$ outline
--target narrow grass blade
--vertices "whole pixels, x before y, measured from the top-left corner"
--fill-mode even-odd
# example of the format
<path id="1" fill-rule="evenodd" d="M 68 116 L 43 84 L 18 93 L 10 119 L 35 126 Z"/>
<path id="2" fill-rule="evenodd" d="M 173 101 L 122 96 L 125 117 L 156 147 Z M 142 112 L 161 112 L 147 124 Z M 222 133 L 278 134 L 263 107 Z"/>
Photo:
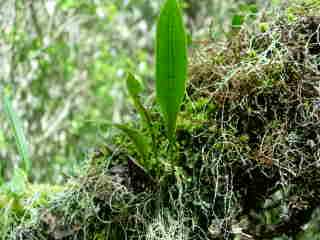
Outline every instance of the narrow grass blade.
<path id="1" fill-rule="evenodd" d="M 2 99 L 3 103 L 4 111 L 6 115 L 9 120 L 10 125 L 14 133 L 14 136 L 17 148 L 22 161 L 22 169 L 28 174 L 31 168 L 31 162 L 29 158 L 29 155 L 27 143 L 20 120 L 18 118 L 13 108 L 10 100 L 8 96 L 3 91 L 3 95 Z"/>
<path id="2" fill-rule="evenodd" d="M 161 11 L 157 26 L 156 41 L 156 86 L 157 100 L 167 125 L 167 132 L 169 140 L 173 142 L 174 138 L 177 116 L 185 94 L 186 81 L 187 77 L 187 40 L 185 28 L 183 22 L 182 12 L 177 0 L 166 0 L 166 1 Z"/>

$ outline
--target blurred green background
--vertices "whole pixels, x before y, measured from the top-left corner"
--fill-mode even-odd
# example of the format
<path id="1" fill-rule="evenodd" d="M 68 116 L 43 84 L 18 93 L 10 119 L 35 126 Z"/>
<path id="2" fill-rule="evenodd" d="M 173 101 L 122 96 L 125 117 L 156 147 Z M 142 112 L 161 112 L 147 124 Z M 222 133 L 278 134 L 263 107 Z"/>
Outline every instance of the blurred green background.
<path id="1" fill-rule="evenodd" d="M 130 0 L 8 0 L 0 2 L 0 88 L 6 88 L 10 93 L 14 108 L 21 120 L 28 141 L 32 163 L 32 181 L 41 182 L 62 183 L 67 175 L 73 175 L 90 150 L 102 144 L 106 133 L 88 127 L 87 120 L 110 120 L 116 122 L 126 121 L 131 111 L 124 86 L 125 74 L 127 70 L 131 70 L 142 79 L 151 93 L 153 86 L 153 54 L 155 22 L 162 0 Z M 185 0 L 183 3 L 188 29 L 193 40 L 211 38 L 223 38 L 231 25 L 232 17 L 254 1 L 218 0 Z M 12 174 L 12 170 L 18 163 L 19 157 L 15 147 L 13 134 L 0 105 L 0 152 L 1 174 L 8 180 Z M 256 3 L 257 10 L 262 10 L 266 2 Z"/>

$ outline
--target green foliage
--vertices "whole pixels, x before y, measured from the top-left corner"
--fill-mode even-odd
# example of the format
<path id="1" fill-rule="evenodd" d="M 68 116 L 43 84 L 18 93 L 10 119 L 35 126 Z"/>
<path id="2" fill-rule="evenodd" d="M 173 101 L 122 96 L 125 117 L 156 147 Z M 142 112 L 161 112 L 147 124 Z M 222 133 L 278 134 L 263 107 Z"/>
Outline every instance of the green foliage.
<path id="1" fill-rule="evenodd" d="M 133 100 L 135 100 L 143 90 L 143 87 L 141 83 L 136 79 L 132 73 L 128 73 L 127 80 L 127 88 L 129 93 Z"/>
<path id="2" fill-rule="evenodd" d="M 148 155 L 149 155 L 149 147 L 148 142 L 145 136 L 143 135 L 138 131 L 123 124 L 113 124 L 113 126 L 119 129 L 125 133 L 130 139 L 134 144 L 138 153 L 139 153 L 144 160 L 146 160 Z"/>
<path id="3" fill-rule="evenodd" d="M 34 239 L 52 239 L 67 234 L 61 238 L 86 239 L 196 239 L 200 238 L 232 239 L 279 236 L 286 234 L 270 232 L 291 222 L 298 222 L 310 213 L 309 205 L 319 206 L 319 184 L 315 180 L 319 172 L 316 167 L 306 168 L 300 166 L 303 160 L 305 166 L 315 166 L 318 158 L 317 148 L 319 144 L 316 106 L 312 110 L 314 97 L 310 92 L 310 85 L 318 86 L 318 81 L 301 84 L 295 74 L 296 66 L 292 56 L 296 49 L 282 39 L 273 39 L 285 30 L 299 38 L 290 40 L 302 45 L 307 38 L 300 38 L 300 24 L 285 25 L 282 17 L 269 22 L 269 15 L 263 17 L 263 25 L 255 24 L 254 28 L 240 23 L 242 34 L 235 34 L 226 42 L 209 42 L 192 63 L 190 67 L 190 81 L 188 99 L 184 103 L 177 122 L 177 154 L 174 162 L 167 161 L 171 156 L 167 154 L 168 142 L 164 134 L 160 113 L 144 108 L 141 102 L 142 87 L 131 73 L 127 79 L 128 91 L 138 112 L 145 124 L 146 113 L 152 117 L 153 128 L 157 139 L 157 158 L 149 149 L 145 126 L 135 124 L 106 124 L 108 128 L 114 127 L 125 133 L 108 138 L 112 145 L 91 158 L 81 175 L 76 179 L 72 188 L 59 195 L 48 205 L 28 206 L 27 212 L 33 214 L 30 220 L 17 220 L 19 226 L 5 224 L 4 231 L 13 229 L 13 236 L 30 236 Z M 308 236 L 300 239 L 317 239 L 319 221 L 299 226 L 288 224 L 288 233 L 304 230 Z M 143 159 L 149 174 L 160 177 L 155 181 L 136 164 L 125 166 L 127 158 L 137 152 Z M 20 193 L 24 188 L 24 175 L 13 176 L 12 183 L 17 186 L 10 191 Z M 99 111 L 93 111 L 96 119 L 106 119 Z M 306 68 L 299 65 L 299 71 L 314 74 Z M 34 198 L 28 197 L 17 203 L 31 202 Z M 54 222 L 48 231 L 48 219 Z M 101 74 L 101 84 L 108 81 Z M 301 91 L 297 92 L 295 84 L 301 85 Z M 2 216 L 0 206 L 0 222 L 6 222 Z M 310 66 L 317 66 L 313 58 Z M 302 102 L 299 107 L 291 102 Z M 270 54 L 267 59 L 264 54 L 270 50 Z M 104 96 L 105 88 L 98 96 Z M 290 237 L 273 238 L 284 240 Z"/>
<path id="4" fill-rule="evenodd" d="M 3 239 L 8 239 L 7 235 L 11 233 L 11 229 L 15 222 L 15 218 L 19 216 L 19 217 L 23 217 L 25 207 L 23 203 L 22 199 L 27 191 L 27 187 L 28 181 L 26 173 L 22 169 L 16 168 L 10 181 L 0 186 L 0 222 L 1 220 L 0 228 L 0 232 Z"/>
<path id="5" fill-rule="evenodd" d="M 24 130 L 28 132 L 28 141 L 33 143 L 29 150 L 29 156 L 32 160 L 32 178 L 36 181 L 62 182 L 66 175 L 73 175 L 84 155 L 91 147 L 98 145 L 104 140 L 103 134 L 98 134 L 85 126 L 84 119 L 104 119 L 122 121 L 128 111 L 124 92 L 125 86 L 124 69 L 137 69 L 136 74 L 146 79 L 150 79 L 152 70 L 147 67 L 147 63 L 153 59 L 148 53 L 153 36 L 141 15 L 143 5 L 150 5 L 149 3 L 133 4 L 129 9 L 124 2 L 115 0 L 105 1 L 66 0 L 52 1 L 33 1 L 29 4 L 25 1 L 8 0 L 0 4 L 0 12 L 4 14 L 0 21 L 0 27 L 5 30 L 0 32 L 0 40 L 3 51 L 0 57 L 2 63 L 0 83 L 17 90 L 11 100 L 20 104 L 14 109 L 23 115 L 24 125 Z M 7 143 L 3 142 L 0 135 L 0 160 L 4 162 L 3 171 L 6 178 L 11 177 L 15 161 L 18 157 L 18 153 L 10 150 Z M 5 137 L 11 129 L 4 115 L 0 114 L 0 128 Z M 154 22 L 155 7 L 148 13 Z M 139 39 L 139 50 L 135 41 L 139 36 L 144 36 Z"/>
<path id="6" fill-rule="evenodd" d="M 251 20 L 255 19 L 258 12 L 257 5 L 255 4 L 240 4 L 232 18 L 232 27 L 238 29 L 236 28 L 241 28 L 241 27 L 245 22 L 247 19 L 251 19 Z"/>
<path id="7" fill-rule="evenodd" d="M 129 117 L 128 100 L 125 96 L 125 69 L 135 69 L 134 73 L 143 79 L 146 87 L 145 95 L 149 96 L 154 74 L 154 34 L 153 30 L 162 0 L 147 1 L 143 0 L 121 1 L 117 0 L 99 1 L 73 0 L 41 1 L 24 1 L 8 0 L 0 3 L 0 11 L 3 17 L 0 17 L 0 39 L 2 52 L 0 59 L 2 64 L 0 82 L 16 90 L 11 101 L 20 103 L 15 110 L 23 115 L 24 130 L 28 132 L 28 141 L 33 143 L 29 150 L 29 156 L 32 160 L 32 180 L 56 183 L 64 182 L 66 176 L 75 174 L 78 164 L 82 162 L 87 150 L 105 141 L 106 134 L 97 132 L 87 127 L 84 120 L 89 119 L 97 120 L 102 119 L 117 122 L 122 122 Z M 207 27 L 203 28 L 203 24 L 213 17 L 214 25 L 213 33 L 220 37 L 226 29 L 225 21 L 230 19 L 230 11 L 237 8 L 238 0 L 183 0 L 181 5 L 186 13 L 186 22 L 194 40 L 208 34 Z M 18 153 L 9 150 L 8 143 L 0 135 L 0 158 L 4 164 L 3 171 L 7 178 L 11 176 L 14 163 Z M 5 137 L 10 129 L 4 115 L 0 114 L 0 129 Z M 192 45 L 198 45 L 195 40 Z"/>
<path id="8" fill-rule="evenodd" d="M 140 100 L 139 95 L 143 91 L 143 87 L 141 83 L 130 73 L 128 73 L 127 80 L 127 87 L 129 94 L 133 101 L 135 107 L 144 121 L 148 128 L 149 128 L 150 132 L 152 132 L 152 128 L 150 115 L 147 110 L 142 104 Z"/>
<path id="9" fill-rule="evenodd" d="M 22 169 L 19 168 L 15 169 L 14 174 L 12 178 L 9 182 L 5 184 L 3 188 L 5 191 L 7 196 L 15 198 L 18 198 L 25 193 L 27 189 L 27 185 L 28 181 L 26 173 L 22 170 Z"/>
<path id="10" fill-rule="evenodd" d="M 143 160 L 146 160 L 150 152 L 148 138 L 137 130 L 132 127 L 125 124 L 113 123 L 108 121 L 100 120 L 102 121 L 89 120 L 91 121 L 87 121 L 87 126 L 93 126 L 89 128 L 93 131 L 98 126 L 100 130 L 105 132 L 113 128 L 115 128 L 121 131 L 131 140 L 135 147 L 136 152 L 141 156 Z"/>
<path id="11" fill-rule="evenodd" d="M 9 121 L 11 127 L 13 131 L 16 145 L 21 159 L 22 161 L 21 166 L 27 173 L 30 171 L 31 167 L 31 162 L 29 158 L 28 147 L 26 138 L 24 134 L 22 126 L 20 120 L 17 116 L 17 115 L 12 106 L 9 97 L 5 94 L 7 93 L 3 92 L 3 96 L 2 98 L 4 111 Z"/>
<path id="12" fill-rule="evenodd" d="M 233 16 L 232 21 L 232 26 L 236 28 L 242 27 L 240 26 L 243 24 L 244 20 L 245 17 L 241 15 L 236 14 L 236 15 Z"/>
<path id="13" fill-rule="evenodd" d="M 152 139 L 152 143 L 154 152 L 156 152 L 156 148 L 155 150 L 156 145 L 153 127 L 152 125 L 150 113 L 148 111 L 143 105 L 140 100 L 139 94 L 143 91 L 143 87 L 139 81 L 130 73 L 128 73 L 127 80 L 127 87 L 129 94 L 131 97 L 133 101 L 134 105 L 136 109 L 140 115 L 142 117 L 143 121 L 148 129 L 150 135 Z"/>
<path id="14" fill-rule="evenodd" d="M 161 11 L 157 26 L 156 43 L 156 88 L 157 98 L 160 108 L 165 120 L 167 128 L 167 134 L 170 141 L 174 141 L 177 116 L 184 97 L 187 77 L 187 40 L 180 6 L 176 0 L 167 0 L 164 5 Z"/>
<path id="15" fill-rule="evenodd" d="M 166 123 L 168 139 L 172 142 L 175 140 L 175 132 L 177 116 L 184 97 L 187 77 L 187 39 L 180 7 L 176 0 L 167 0 L 164 5 L 161 11 L 157 26 L 156 45 L 156 88 L 157 98 L 161 111 Z M 157 153 L 155 138 L 152 127 L 151 118 L 149 114 L 140 101 L 139 96 L 143 89 L 139 81 L 129 72 L 126 80 L 127 88 L 137 110 L 143 119 L 147 126 L 151 135 L 155 154 Z M 146 140 L 139 132 L 123 125 L 116 124 L 115 126 L 125 132 L 135 144 L 139 153 L 144 159 L 148 154 Z"/>

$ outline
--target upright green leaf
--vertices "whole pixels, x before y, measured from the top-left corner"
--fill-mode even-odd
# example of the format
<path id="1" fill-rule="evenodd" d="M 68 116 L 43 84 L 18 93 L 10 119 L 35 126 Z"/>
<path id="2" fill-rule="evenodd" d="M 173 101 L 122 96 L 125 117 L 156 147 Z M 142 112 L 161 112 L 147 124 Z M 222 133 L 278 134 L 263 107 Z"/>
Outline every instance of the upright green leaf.
<path id="1" fill-rule="evenodd" d="M 131 97 L 134 98 L 138 97 L 139 93 L 140 95 L 143 90 L 143 87 L 141 83 L 137 80 L 133 74 L 129 72 L 127 75 L 127 79 L 126 82 L 128 91 Z"/>
<path id="2" fill-rule="evenodd" d="M 182 12 L 177 0 L 166 0 L 166 1 L 161 11 L 157 26 L 156 41 L 156 86 L 157 100 L 167 125 L 167 132 L 169 140 L 173 141 L 174 137 L 177 117 L 182 102 L 184 97 L 187 75 L 187 42 L 186 33 L 183 22 Z"/>
<path id="3" fill-rule="evenodd" d="M 243 25 L 245 19 L 246 18 L 242 15 L 237 14 L 233 16 L 232 19 L 232 27 L 235 28 L 241 28 L 242 24 Z"/>
<path id="4" fill-rule="evenodd" d="M 143 91 L 143 88 L 140 82 L 130 73 L 128 73 L 127 80 L 127 88 L 130 95 L 133 101 L 135 107 L 139 113 L 146 125 L 148 129 L 151 136 L 154 150 L 155 150 L 155 138 L 154 133 L 152 127 L 151 118 L 149 113 L 145 107 L 143 105 L 140 100 L 139 94 Z"/>
<path id="5" fill-rule="evenodd" d="M 139 95 L 143 90 L 143 88 L 140 82 L 130 73 L 128 73 L 127 80 L 126 82 L 128 91 L 130 96 L 132 99 L 135 106 L 135 107 L 149 128 L 151 129 L 151 119 L 147 110 L 145 109 L 140 100 Z"/>
<path id="6" fill-rule="evenodd" d="M 13 130 L 14 134 L 15 140 L 19 154 L 22 159 L 22 161 L 23 169 L 28 173 L 31 168 L 31 162 L 30 162 L 28 150 L 27 143 L 23 130 L 22 126 L 11 104 L 11 102 L 9 98 L 3 90 L 3 98 L 2 96 L 4 110 L 9 120 L 10 125 Z"/>

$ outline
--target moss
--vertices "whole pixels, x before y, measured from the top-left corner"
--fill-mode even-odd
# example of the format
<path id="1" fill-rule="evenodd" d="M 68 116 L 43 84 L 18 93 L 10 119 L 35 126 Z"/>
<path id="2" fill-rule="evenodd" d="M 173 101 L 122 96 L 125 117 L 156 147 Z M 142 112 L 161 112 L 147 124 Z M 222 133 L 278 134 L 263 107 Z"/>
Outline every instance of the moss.
<path id="1" fill-rule="evenodd" d="M 47 194 L 27 211 L 31 212 L 28 218 L 14 218 L 8 225 L 11 229 L 10 239 L 203 239 L 238 239 L 245 236 L 255 239 L 270 239 L 281 236 L 294 237 L 303 235 L 303 226 L 311 220 L 320 200 L 320 167 L 318 163 L 320 143 L 319 108 L 319 60 L 320 48 L 316 38 L 312 37 L 317 31 L 320 24 L 319 1 L 307 1 L 299 4 L 294 2 L 285 13 L 276 15 L 267 13 L 251 27 L 244 27 L 231 34 L 228 41 L 218 43 L 209 41 L 193 54 L 189 70 L 190 81 L 187 90 L 187 95 L 177 125 L 177 145 L 172 155 L 168 154 L 168 142 L 164 136 L 164 125 L 155 105 L 151 111 L 158 150 L 145 161 L 141 160 L 134 147 L 123 135 L 114 135 L 106 145 L 90 156 L 81 176 L 75 179 L 58 194 Z M 146 135 L 147 130 L 133 122 Z"/>
<path id="2" fill-rule="evenodd" d="M 18 193 L 11 192 L 7 190 L 1 191 L 0 198 L 0 220 L 2 224 L 0 228 L 2 239 L 9 239 L 13 232 L 12 229 L 16 228 L 20 225 L 27 226 L 32 225 L 37 218 L 37 214 L 40 208 L 44 208 L 49 206 L 49 200 L 53 195 L 64 192 L 69 186 L 56 186 L 44 184 L 26 184 L 25 188 L 17 194 Z"/>

